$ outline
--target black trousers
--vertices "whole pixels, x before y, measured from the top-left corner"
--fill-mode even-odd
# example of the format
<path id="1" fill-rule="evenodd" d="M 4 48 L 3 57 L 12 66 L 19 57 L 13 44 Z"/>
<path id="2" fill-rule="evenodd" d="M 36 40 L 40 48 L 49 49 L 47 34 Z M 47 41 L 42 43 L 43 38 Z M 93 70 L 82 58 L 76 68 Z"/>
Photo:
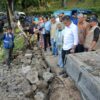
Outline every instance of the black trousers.
<path id="1" fill-rule="evenodd" d="M 48 46 L 48 43 L 50 47 L 51 45 L 50 38 L 50 34 L 43 34 L 44 44 L 44 50 L 45 52 Z"/>
<path id="2" fill-rule="evenodd" d="M 78 53 L 86 51 L 84 50 L 84 46 L 82 44 L 78 44 L 76 47 L 76 48 L 75 52 Z"/>
<path id="3" fill-rule="evenodd" d="M 62 48 L 62 55 L 63 67 L 66 63 L 67 58 L 65 58 L 66 55 L 71 53 L 70 52 L 71 48 L 70 50 L 63 50 Z"/>

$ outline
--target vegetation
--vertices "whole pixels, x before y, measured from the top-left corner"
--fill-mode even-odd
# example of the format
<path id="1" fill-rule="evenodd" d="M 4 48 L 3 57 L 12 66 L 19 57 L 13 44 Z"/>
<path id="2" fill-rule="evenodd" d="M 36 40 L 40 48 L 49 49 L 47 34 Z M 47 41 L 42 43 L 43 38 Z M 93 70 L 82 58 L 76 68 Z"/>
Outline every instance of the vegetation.
<path id="1" fill-rule="evenodd" d="M 51 13 L 55 10 L 61 9 L 65 9 L 80 8 L 85 8 L 90 9 L 98 13 L 99 15 L 100 11 L 100 0 L 1 0 L 0 3 L 0 10 L 2 11 L 4 10 L 5 12 L 8 6 L 12 12 L 14 10 L 19 10 L 23 11 L 22 10 L 29 14 L 39 14 L 37 13 L 41 14 L 44 14 Z M 14 51 L 17 52 L 15 51 L 19 50 L 23 48 L 24 41 L 23 37 L 18 37 L 20 36 L 16 35 L 15 40 L 15 46 Z M 0 62 L 1 60 L 4 56 L 3 49 L 0 49 Z M 16 34 L 18 31 L 19 30 L 16 30 Z"/>

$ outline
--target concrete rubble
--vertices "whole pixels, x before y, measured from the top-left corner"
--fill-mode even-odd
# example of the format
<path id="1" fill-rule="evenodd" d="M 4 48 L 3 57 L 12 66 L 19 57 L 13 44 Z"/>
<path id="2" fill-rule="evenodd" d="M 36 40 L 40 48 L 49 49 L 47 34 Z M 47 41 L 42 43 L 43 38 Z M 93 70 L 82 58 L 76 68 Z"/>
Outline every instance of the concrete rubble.
<path id="1" fill-rule="evenodd" d="M 12 65 L 11 63 L 12 68 L 8 70 L 7 66 L 2 66 L 4 65 L 0 64 L 0 100 L 65 100 L 66 94 L 65 94 L 66 92 L 68 98 L 67 100 L 81 100 L 81 99 L 80 95 L 78 91 L 79 90 L 72 88 L 76 86 L 73 85 L 66 89 L 64 86 L 64 84 L 68 84 L 66 83 L 63 84 L 63 80 L 60 82 L 58 77 L 58 83 L 56 83 L 56 78 L 58 74 L 56 74 L 56 72 L 52 70 L 52 68 L 48 66 L 48 65 L 44 60 L 41 50 L 36 47 L 34 47 L 34 50 L 27 50 L 23 53 L 21 53 L 13 60 Z M 51 91 L 55 88 L 58 92 L 59 89 L 59 93 L 55 93 L 57 92 Z M 70 96 L 70 94 L 68 94 L 69 89 L 72 93 L 71 95 L 73 96 Z M 58 97 L 54 97 L 60 94 L 60 98 L 62 99 L 58 99 Z M 61 71 L 58 67 L 59 71 L 58 70 L 57 73 Z M 53 66 L 54 66 L 52 63 L 50 64 Z M 49 57 L 50 55 L 46 57 L 50 58 Z M 62 93 L 63 90 L 64 95 Z M 66 79 L 65 79 L 65 80 L 70 81 Z M 53 92 L 55 94 L 52 94 Z M 71 80 L 70 83 L 71 85 Z M 63 85 L 60 84 L 62 83 Z M 74 96 L 77 95 L 79 96 Z M 50 63 L 49 61 L 48 63 Z M 52 98 L 56 98 L 54 99 Z M 72 99 L 73 98 L 75 99 Z"/>

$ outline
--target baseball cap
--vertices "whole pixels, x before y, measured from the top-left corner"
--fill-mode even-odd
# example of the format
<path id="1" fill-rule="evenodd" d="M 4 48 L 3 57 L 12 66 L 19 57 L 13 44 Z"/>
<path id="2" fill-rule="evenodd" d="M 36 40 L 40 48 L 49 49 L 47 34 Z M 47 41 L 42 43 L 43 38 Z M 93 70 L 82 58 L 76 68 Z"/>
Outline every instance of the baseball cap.
<path id="1" fill-rule="evenodd" d="M 97 18 L 95 17 L 90 17 L 89 22 L 98 22 Z"/>

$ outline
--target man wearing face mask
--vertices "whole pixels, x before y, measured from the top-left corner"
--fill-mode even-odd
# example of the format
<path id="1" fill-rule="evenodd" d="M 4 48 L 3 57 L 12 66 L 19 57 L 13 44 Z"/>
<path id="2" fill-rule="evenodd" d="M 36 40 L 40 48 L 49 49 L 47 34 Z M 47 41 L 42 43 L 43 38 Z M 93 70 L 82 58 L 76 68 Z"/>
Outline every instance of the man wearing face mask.
<path id="1" fill-rule="evenodd" d="M 86 36 L 86 38 L 84 46 L 86 51 L 93 51 L 99 49 L 100 49 L 100 41 L 99 37 L 100 33 L 100 29 L 98 25 L 98 21 L 97 18 L 92 16 L 90 19 L 89 23 L 91 27 L 88 32 Z"/>

